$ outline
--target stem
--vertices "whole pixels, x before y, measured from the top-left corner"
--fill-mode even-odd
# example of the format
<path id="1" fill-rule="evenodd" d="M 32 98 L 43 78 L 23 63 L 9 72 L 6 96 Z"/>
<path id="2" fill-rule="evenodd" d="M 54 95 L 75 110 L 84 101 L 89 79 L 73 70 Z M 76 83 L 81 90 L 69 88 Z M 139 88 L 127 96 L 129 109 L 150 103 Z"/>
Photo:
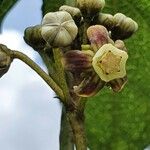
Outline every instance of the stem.
<path id="1" fill-rule="evenodd" d="M 82 37 L 83 41 L 82 39 L 82 44 L 88 44 L 87 30 L 90 26 L 90 24 L 89 20 L 85 20 L 84 24 L 83 25 L 83 39 Z"/>
<path id="2" fill-rule="evenodd" d="M 63 104 L 62 111 L 61 119 L 61 123 L 60 138 L 59 136 L 60 140 L 60 150 L 74 150 L 74 146 L 73 135 L 71 127 L 66 115 L 66 112 L 65 107 Z"/>
<path id="3" fill-rule="evenodd" d="M 62 57 L 62 54 L 61 49 L 57 48 L 53 48 L 54 59 L 55 61 L 55 66 L 57 70 L 57 76 L 60 77 L 61 89 L 63 89 L 64 96 L 66 101 L 67 103 L 67 101 L 70 97 L 69 89 L 66 81 L 66 77 L 65 73 L 64 68 L 62 65 L 61 61 Z"/>
<path id="4" fill-rule="evenodd" d="M 41 51 L 39 53 L 42 59 L 48 70 L 49 76 L 51 76 L 51 77 L 60 87 L 58 78 L 57 76 L 56 73 L 54 66 L 54 63 L 51 59 L 45 52 Z"/>
<path id="5" fill-rule="evenodd" d="M 54 81 L 49 75 L 45 72 L 32 60 L 26 55 L 18 51 L 11 51 L 11 57 L 14 59 L 15 58 L 19 59 L 25 63 L 34 70 L 37 74 L 41 76 L 42 79 L 43 77 L 43 79 L 56 93 L 61 99 L 64 99 L 64 95 L 62 90 Z"/>
<path id="6" fill-rule="evenodd" d="M 71 127 L 72 127 L 73 134 L 76 147 L 76 150 L 87 150 L 86 135 L 85 136 L 84 123 L 84 116 L 83 112 L 79 112 L 73 111 L 74 112 L 70 111 L 72 112 L 67 112 L 67 113 Z"/>
<path id="7" fill-rule="evenodd" d="M 73 112 L 70 112 L 68 115 L 69 120 L 71 125 L 74 136 L 75 143 L 76 147 L 76 150 L 87 150 L 86 139 L 84 128 L 84 122 L 77 113 Z"/>

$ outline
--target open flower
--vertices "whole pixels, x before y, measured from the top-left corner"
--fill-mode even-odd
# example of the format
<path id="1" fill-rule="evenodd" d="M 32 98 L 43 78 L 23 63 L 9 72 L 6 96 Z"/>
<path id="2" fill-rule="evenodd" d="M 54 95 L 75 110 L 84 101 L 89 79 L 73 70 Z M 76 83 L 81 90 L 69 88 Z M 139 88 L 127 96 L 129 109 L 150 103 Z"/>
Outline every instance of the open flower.
<path id="1" fill-rule="evenodd" d="M 88 28 L 87 33 L 87 35 L 91 44 L 91 49 L 87 50 L 76 50 L 68 51 L 68 52 L 64 54 L 63 62 L 65 69 L 73 73 L 74 74 L 78 74 L 78 78 L 79 82 L 77 85 L 74 85 L 74 92 L 78 95 L 83 97 L 87 97 L 95 95 L 96 93 L 106 85 L 111 87 L 116 92 L 121 90 L 127 81 L 125 65 L 128 57 L 125 46 L 123 41 L 119 40 L 118 40 L 114 42 L 110 39 L 107 29 L 103 26 L 99 25 L 95 25 Z"/>
<path id="2" fill-rule="evenodd" d="M 114 79 L 121 78 L 125 76 L 126 75 L 126 71 L 125 66 L 128 56 L 126 52 L 121 50 L 117 48 L 111 44 L 105 44 L 97 51 L 93 58 L 92 64 L 95 71 L 99 76 L 102 80 L 108 82 Z"/>

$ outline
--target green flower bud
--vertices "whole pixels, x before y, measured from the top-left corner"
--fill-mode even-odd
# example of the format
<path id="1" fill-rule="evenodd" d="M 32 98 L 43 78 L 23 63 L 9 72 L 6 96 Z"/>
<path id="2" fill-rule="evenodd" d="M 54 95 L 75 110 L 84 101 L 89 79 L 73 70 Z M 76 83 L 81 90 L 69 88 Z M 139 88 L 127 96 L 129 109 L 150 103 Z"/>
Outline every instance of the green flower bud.
<path id="1" fill-rule="evenodd" d="M 11 57 L 5 52 L 9 49 L 4 45 L 0 44 L 0 77 L 2 77 L 8 70 L 12 61 Z"/>
<path id="2" fill-rule="evenodd" d="M 40 51 L 38 50 L 43 50 L 46 44 L 45 40 L 42 38 L 41 31 L 41 25 L 35 25 L 37 26 L 29 27 L 27 28 L 24 33 L 24 38 L 25 42 L 29 45 L 35 50 Z"/>
<path id="3" fill-rule="evenodd" d="M 135 21 L 130 18 L 125 16 L 124 14 L 118 13 L 115 15 L 114 16 L 114 26 L 112 30 L 112 38 L 116 40 L 117 39 L 126 39 L 130 37 L 133 33 L 137 31 L 138 27 L 138 25 Z"/>
<path id="4" fill-rule="evenodd" d="M 64 47 L 70 45 L 73 41 L 77 35 L 78 31 L 78 29 L 74 21 L 69 13 L 65 11 L 59 11 L 57 12 L 51 12 L 46 14 L 43 19 L 42 24 L 41 32 L 42 36 L 46 42 L 50 45 L 54 47 Z"/>
<path id="5" fill-rule="evenodd" d="M 114 79 L 121 78 L 122 78 L 126 75 L 126 71 L 125 67 L 128 56 L 126 52 L 119 49 L 115 47 L 111 44 L 105 44 L 97 51 L 93 58 L 93 60 L 92 64 L 95 71 L 103 81 L 108 82 Z"/>
<path id="6" fill-rule="evenodd" d="M 93 16 L 95 16 L 104 8 L 105 4 L 105 0 L 76 0 L 77 7 L 80 9 L 83 15 L 83 17 L 88 18 L 93 18 Z"/>
<path id="7" fill-rule="evenodd" d="M 79 8 L 78 10 L 78 8 L 65 5 L 62 6 L 58 9 L 61 11 L 65 11 L 69 13 L 75 21 L 75 22 L 79 23 L 77 22 L 80 22 L 81 18 L 81 12 Z"/>
<path id="8" fill-rule="evenodd" d="M 95 52 L 105 44 L 109 43 L 110 41 L 111 43 L 111 40 L 109 36 L 109 34 L 107 30 L 104 26 L 100 25 L 93 25 L 95 26 L 90 26 L 87 30 L 87 35 L 89 40 L 91 44 L 91 46 Z"/>
<path id="9" fill-rule="evenodd" d="M 98 19 L 98 24 L 100 24 L 104 26 L 109 30 L 111 30 L 113 28 L 114 24 L 114 17 L 110 14 L 100 13 Z"/>

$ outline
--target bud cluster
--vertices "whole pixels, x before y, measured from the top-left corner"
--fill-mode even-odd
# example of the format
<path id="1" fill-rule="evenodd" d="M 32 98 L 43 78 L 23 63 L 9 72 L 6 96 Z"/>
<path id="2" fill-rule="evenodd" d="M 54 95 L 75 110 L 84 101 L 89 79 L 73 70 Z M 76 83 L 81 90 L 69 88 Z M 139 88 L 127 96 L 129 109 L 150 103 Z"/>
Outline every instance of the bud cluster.
<path id="1" fill-rule="evenodd" d="M 128 38 L 139 28 L 136 22 L 123 14 L 119 13 L 115 14 L 114 16 L 110 14 L 102 13 L 101 12 L 105 5 L 105 0 L 76 0 L 76 7 L 73 7 L 65 5 L 61 6 L 58 11 L 54 12 L 50 12 L 45 15 L 40 26 L 36 26 L 31 28 L 27 28 L 25 34 L 25 41 L 31 46 L 35 49 L 39 50 L 39 49 L 43 50 L 46 46 L 51 48 L 49 50 L 56 47 L 62 50 L 62 57 L 61 61 L 66 72 L 71 73 L 71 78 L 73 78 L 70 90 L 77 94 L 78 96 L 85 97 L 93 96 L 106 85 L 111 87 L 113 91 L 117 92 L 121 91 L 127 81 L 126 68 L 126 62 L 128 58 L 127 50 L 123 40 Z"/>

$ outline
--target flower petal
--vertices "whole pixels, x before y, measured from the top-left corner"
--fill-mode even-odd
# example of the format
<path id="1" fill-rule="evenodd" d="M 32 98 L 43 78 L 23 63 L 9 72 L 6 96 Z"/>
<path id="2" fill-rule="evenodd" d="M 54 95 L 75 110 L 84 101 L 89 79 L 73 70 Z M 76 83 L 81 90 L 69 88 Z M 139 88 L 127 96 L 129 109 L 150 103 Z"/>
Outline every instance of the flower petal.
<path id="1" fill-rule="evenodd" d="M 65 70 L 73 72 L 81 72 L 92 69 L 92 59 L 93 55 L 94 55 L 92 51 L 89 50 L 85 51 L 76 50 L 73 50 L 69 51 L 65 53 L 63 58 L 62 59 L 62 63 L 65 69 Z"/>
<path id="2" fill-rule="evenodd" d="M 95 73 L 93 73 L 86 78 L 84 78 L 84 79 L 78 86 L 74 86 L 74 92 L 79 96 L 83 97 L 87 97 L 94 96 L 96 94 L 104 87 L 105 83 L 105 82 L 100 79 Z"/>
<path id="3" fill-rule="evenodd" d="M 92 25 L 94 26 L 90 26 L 87 30 L 87 34 L 88 38 L 91 43 L 91 46 L 95 52 L 100 49 L 103 45 L 109 43 L 111 40 L 109 36 L 109 34 L 107 30 L 104 26 L 100 25 Z"/>
<path id="4" fill-rule="evenodd" d="M 128 80 L 126 75 L 125 77 L 113 80 L 108 83 L 108 86 L 110 86 L 114 92 L 120 92 L 123 88 L 127 82 Z"/>

